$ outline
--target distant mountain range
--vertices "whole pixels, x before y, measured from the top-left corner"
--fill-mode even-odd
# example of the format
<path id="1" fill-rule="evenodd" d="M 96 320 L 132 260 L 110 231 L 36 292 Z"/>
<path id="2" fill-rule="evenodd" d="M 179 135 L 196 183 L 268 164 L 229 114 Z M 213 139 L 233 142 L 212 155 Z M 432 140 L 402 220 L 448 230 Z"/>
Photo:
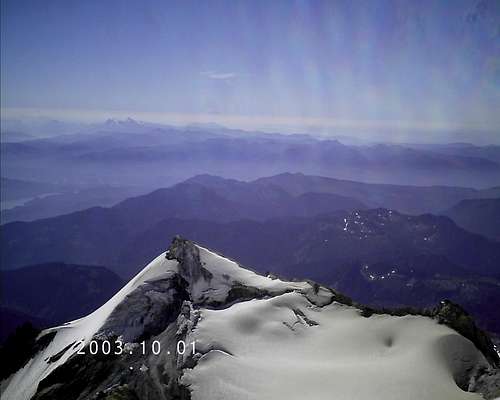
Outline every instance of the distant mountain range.
<path id="1" fill-rule="evenodd" d="M 85 188 L 71 188 L 60 186 L 58 192 L 37 194 L 33 197 L 2 202 L 1 223 L 3 224 L 15 221 L 30 221 L 57 216 L 74 212 L 97 206 L 109 207 L 125 199 L 143 193 L 150 191 L 140 187 L 122 187 L 100 186 Z"/>
<path id="2" fill-rule="evenodd" d="M 249 182 L 243 182 L 205 174 L 186 180 L 185 184 L 193 184 L 213 190 L 223 197 L 245 203 L 247 208 L 254 204 L 258 208 L 263 205 L 262 201 L 271 201 L 275 203 L 261 217 L 288 215 L 306 215 L 300 212 L 300 208 L 307 208 L 304 203 L 311 201 L 318 207 L 315 213 L 326 212 L 335 209 L 373 208 L 380 207 L 394 209 L 404 213 L 417 214 L 429 212 L 434 213 L 441 213 L 465 199 L 491 198 L 500 197 L 500 187 L 479 190 L 468 188 L 441 186 L 420 186 L 377 184 L 372 184 L 315 176 L 310 176 L 299 173 L 285 173 L 278 175 L 259 179 Z M 123 187 L 101 186 L 77 188 L 3 179 L 2 186 L 8 194 L 36 195 L 30 200 L 24 200 L 23 204 L 2 212 L 2 224 L 14 221 L 31 221 L 66 214 L 95 206 L 110 206 L 128 197 L 149 191 L 144 187 Z M 156 202 L 165 201 L 158 198 L 163 192 L 163 188 L 150 197 L 157 197 Z M 61 193 L 47 194 L 47 190 L 59 190 Z M 264 196 L 272 196 L 267 199 L 259 198 L 259 192 Z M 255 218 L 251 215 L 246 217 Z M 280 206 L 276 207 L 278 201 Z"/>
<path id="3" fill-rule="evenodd" d="M 54 182 L 61 178 L 60 171 L 64 168 L 67 181 L 96 185 L 96 183 L 122 186 L 139 185 L 158 187 L 180 182 L 195 174 L 206 173 L 247 180 L 289 171 L 369 182 L 428 185 L 446 185 L 482 188 L 495 185 L 500 181 L 500 146 L 459 146 L 455 145 L 429 146 L 384 144 L 348 145 L 332 139 L 316 138 L 310 135 L 282 135 L 274 133 L 250 132 L 214 126 L 176 127 L 145 123 L 130 119 L 123 121 L 110 120 L 102 124 L 87 125 L 72 133 L 16 143 L 2 143 L 0 150 L 3 161 L 3 173 L 6 177 Z M 60 132 L 61 125 L 55 124 Z M 37 167 L 44 164 L 43 170 Z"/>
<path id="4" fill-rule="evenodd" d="M 154 255 L 165 248 L 165 238 L 179 233 L 255 267 L 288 277 L 310 278 L 341 289 L 347 294 L 370 304 L 385 305 L 413 305 L 424 306 L 443 298 L 449 298 L 462 304 L 477 316 L 482 326 L 500 333 L 500 320 L 492 315 L 491 305 L 500 294 L 500 244 L 464 230 L 447 217 L 428 214 L 414 216 L 383 208 L 370 209 L 357 198 L 363 198 L 372 207 L 384 202 L 410 207 L 416 212 L 418 206 L 443 209 L 462 195 L 481 195 L 482 191 L 452 188 L 417 188 L 368 185 L 300 175 L 287 174 L 246 183 L 209 176 L 198 176 L 178 185 L 126 200 L 111 208 L 96 208 L 38 221 L 1 225 L 1 246 L 2 268 L 7 269 L 60 260 L 69 263 L 107 266 L 123 276 L 130 277 Z M 329 191 L 338 193 L 319 193 L 314 190 Z"/>
<path id="5" fill-rule="evenodd" d="M 444 214 L 450 217 L 459 225 L 472 232 L 478 233 L 495 240 L 500 241 L 500 198 L 486 198 L 484 199 L 474 199 L 462 200 L 456 205 L 447 210 Z"/>
<path id="6" fill-rule="evenodd" d="M 425 145 L 409 144 L 408 146 L 415 149 L 431 151 L 437 153 L 467 157 L 474 157 L 488 159 L 497 163 L 500 163 L 500 146 L 498 145 L 477 146 L 469 143 L 451 143 L 449 144 L 429 144 Z"/>
<path id="7" fill-rule="evenodd" d="M 339 194 L 357 199 L 371 208 L 380 207 L 394 209 L 404 213 L 416 214 L 427 213 L 439 213 L 452 206 L 464 199 L 479 198 L 500 197 L 500 187 L 480 190 L 467 188 L 444 186 L 420 186 L 404 185 L 370 184 L 317 176 L 311 176 L 298 173 L 293 174 L 285 173 L 270 177 L 257 179 L 254 183 L 261 185 L 271 185 L 279 187 L 293 195 L 298 195 L 310 192 Z"/>
<path id="8" fill-rule="evenodd" d="M 119 246 L 165 218 L 183 218 L 225 222 L 245 219 L 260 220 L 278 216 L 309 216 L 341 209 L 365 208 L 361 202 L 334 194 L 306 194 L 299 196 L 290 195 L 280 188 L 242 183 L 243 182 L 221 180 L 224 184 L 218 189 L 192 182 L 187 182 L 165 189 L 161 189 L 146 195 L 128 199 L 111 208 L 95 208 L 57 217 L 25 223 L 13 223 L 2 225 L 2 268 L 11 268 L 43 262 L 62 260 L 73 262 L 74 256 L 78 254 L 76 262 L 91 265 L 114 265 L 119 251 Z M 30 251 L 20 251 L 21 237 L 30 242 Z"/>
<path id="9" fill-rule="evenodd" d="M 36 196 L 68 190 L 68 186 L 58 184 L 12 179 L 2 177 L 0 178 L 1 196 L 1 201 L 3 202 L 21 199 L 31 198 Z"/>
<path id="10" fill-rule="evenodd" d="M 6 323 L 1 325 L 1 334 L 3 338 L 22 322 L 28 321 L 39 327 L 58 324 L 81 317 L 93 311 L 118 291 L 123 284 L 122 279 L 112 272 L 103 267 L 76 265 L 61 263 L 45 263 L 47 264 L 34 265 L 12 271 L 0 271 L 0 287 L 1 291 L 0 304 L 2 317 Z"/>

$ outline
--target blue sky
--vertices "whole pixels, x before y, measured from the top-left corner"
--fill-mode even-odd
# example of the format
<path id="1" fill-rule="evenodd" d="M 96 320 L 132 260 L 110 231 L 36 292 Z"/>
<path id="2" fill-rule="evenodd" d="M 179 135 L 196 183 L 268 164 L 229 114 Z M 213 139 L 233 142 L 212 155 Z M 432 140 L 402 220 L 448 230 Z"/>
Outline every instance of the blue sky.
<path id="1" fill-rule="evenodd" d="M 495 139 L 500 133 L 500 7 L 497 1 L 319 1 L 178 1 L 48 1 L 1 0 L 1 100 L 3 117 L 43 115 L 60 118 L 93 119 L 128 116 L 165 122 L 217 122 L 245 128 L 273 128 L 287 130 L 315 130 L 344 129 L 369 135 L 372 130 L 388 130 L 405 135 L 416 131 L 452 140 L 454 131 L 471 132 L 471 142 L 477 132 Z"/>

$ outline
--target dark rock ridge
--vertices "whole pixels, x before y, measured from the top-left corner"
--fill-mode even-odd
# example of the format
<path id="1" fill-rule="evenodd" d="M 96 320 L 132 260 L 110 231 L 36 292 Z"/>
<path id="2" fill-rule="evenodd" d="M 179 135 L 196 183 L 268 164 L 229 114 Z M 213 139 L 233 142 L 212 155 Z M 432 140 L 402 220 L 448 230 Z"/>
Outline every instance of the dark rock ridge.
<path id="1" fill-rule="evenodd" d="M 187 240 L 180 237 L 181 236 L 176 236 L 166 253 L 166 258 L 170 260 L 177 260 L 179 263 L 179 274 L 188 282 L 196 283 L 201 278 L 208 280 L 212 279 L 212 274 L 205 268 L 201 264 L 201 262 L 198 248 L 193 244 Z"/>
<path id="2" fill-rule="evenodd" d="M 477 327 L 472 317 L 460 306 L 448 300 L 444 300 L 435 308 L 431 312 L 431 316 L 439 322 L 445 324 L 473 342 L 476 346 L 484 355 L 491 365 L 497 368 L 500 368 L 500 358 L 489 336 L 483 331 Z"/>

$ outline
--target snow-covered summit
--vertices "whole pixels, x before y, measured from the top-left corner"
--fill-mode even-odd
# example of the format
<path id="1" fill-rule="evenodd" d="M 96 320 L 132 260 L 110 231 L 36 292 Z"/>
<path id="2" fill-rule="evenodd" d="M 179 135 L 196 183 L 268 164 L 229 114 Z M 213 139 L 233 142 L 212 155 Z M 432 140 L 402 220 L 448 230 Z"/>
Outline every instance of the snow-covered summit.
<path id="1" fill-rule="evenodd" d="M 123 120 L 121 120 L 112 118 L 108 118 L 104 123 L 106 126 L 113 127 L 117 126 L 136 125 L 140 125 L 141 123 L 130 117 L 127 118 Z"/>
<path id="2" fill-rule="evenodd" d="M 317 286 L 313 289 L 313 285 L 306 282 L 288 282 L 263 276 L 242 267 L 235 262 L 180 237 L 175 237 L 166 255 L 167 259 L 178 261 L 178 272 L 189 284 L 190 299 L 197 305 L 209 305 L 214 306 L 249 298 L 258 298 L 274 296 L 297 290 L 321 303 L 332 302 L 333 292 Z"/>
<path id="3" fill-rule="evenodd" d="M 463 391 L 477 389 L 478 371 L 491 370 L 491 364 L 469 339 L 431 318 L 415 315 L 399 317 L 382 314 L 369 317 L 335 291 L 310 282 L 289 282 L 259 275 L 230 260 L 180 237 L 176 237 L 167 251 L 156 258 L 104 305 L 88 316 L 41 332 L 33 358 L 1 385 L 2 399 L 115 398 L 133 399 L 302 399 L 305 394 L 314 399 L 346 398 L 351 399 L 480 399 L 479 395 Z M 92 340 L 99 342 L 118 340 L 124 343 L 125 352 L 119 355 L 89 354 L 88 347 Z M 195 351 L 178 352 L 178 342 L 195 343 Z M 161 352 L 152 351 L 152 342 L 161 344 Z"/>

